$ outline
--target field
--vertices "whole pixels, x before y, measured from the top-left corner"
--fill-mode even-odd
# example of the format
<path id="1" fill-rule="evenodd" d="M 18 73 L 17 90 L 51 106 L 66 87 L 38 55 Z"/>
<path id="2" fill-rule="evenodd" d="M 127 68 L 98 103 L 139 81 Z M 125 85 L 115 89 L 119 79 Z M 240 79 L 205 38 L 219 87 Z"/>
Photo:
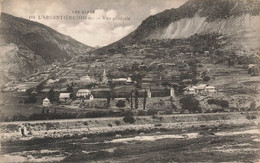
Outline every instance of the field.
<path id="1" fill-rule="evenodd" d="M 122 135 L 122 138 L 117 138 L 113 135 L 94 135 L 65 138 L 55 138 L 37 139 L 26 141 L 21 140 L 11 142 L 7 144 L 2 144 L 1 156 L 3 160 L 15 161 L 15 159 L 19 159 L 19 161 L 35 161 L 48 162 L 53 161 L 70 162 L 74 161 L 83 162 L 87 161 L 112 162 L 255 162 L 259 161 L 259 136 L 257 133 L 258 129 L 252 129 L 247 127 L 241 128 L 233 128 L 229 125 L 224 128 L 213 129 L 208 128 L 206 129 L 187 130 L 177 131 L 158 131 L 154 133 L 137 133 Z"/>
<path id="2" fill-rule="evenodd" d="M 203 114 L 194 115 L 196 114 L 169 116 L 164 116 L 162 120 L 145 117 L 136 117 L 137 121 L 133 126 L 125 124 L 121 124 L 124 130 L 115 130 L 119 126 L 103 127 L 117 118 L 82 119 L 83 122 L 88 121 L 88 126 L 92 132 L 85 132 L 83 128 L 77 132 L 72 129 L 63 129 L 65 134 L 55 137 L 50 135 L 55 134 L 50 130 L 44 130 L 39 137 L 22 137 L 10 139 L 1 142 L 1 148 L 0 159 L 4 161 L 14 162 L 18 160 L 21 162 L 112 162 L 260 162 L 259 151 L 260 139 L 258 122 L 259 118 L 253 117 L 256 113 L 245 114 L 240 113 L 226 114 L 221 113 L 205 115 Z M 45 125 L 47 121 L 25 122 L 31 124 L 35 123 L 35 127 L 41 123 Z M 67 123 L 77 122 L 75 126 L 80 127 L 80 120 L 67 120 Z M 175 127 L 169 127 L 169 123 L 163 123 L 168 121 L 177 122 Z M 142 122 L 145 125 L 152 123 L 150 127 L 138 129 Z M 56 120 L 61 124 L 66 120 Z M 63 130 L 56 130 L 56 134 L 58 132 Z M 160 126 L 156 121 L 161 122 Z M 13 125 L 17 122 L 11 122 Z M 95 126 L 98 128 L 94 131 Z"/>

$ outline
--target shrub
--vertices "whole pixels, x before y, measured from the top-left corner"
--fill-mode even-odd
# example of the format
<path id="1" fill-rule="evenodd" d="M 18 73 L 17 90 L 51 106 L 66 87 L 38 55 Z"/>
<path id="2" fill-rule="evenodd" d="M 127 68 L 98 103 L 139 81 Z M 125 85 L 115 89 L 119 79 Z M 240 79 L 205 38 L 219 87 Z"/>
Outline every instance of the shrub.
<path id="1" fill-rule="evenodd" d="M 158 113 L 158 110 L 153 109 L 150 109 L 147 111 L 147 115 L 154 115 Z"/>
<path id="2" fill-rule="evenodd" d="M 248 120 L 257 119 L 256 115 L 246 115 L 246 117 Z"/>
<path id="3" fill-rule="evenodd" d="M 121 108 L 125 107 L 125 101 L 119 100 L 116 105 L 116 107 Z"/>
<path id="4" fill-rule="evenodd" d="M 209 76 L 205 76 L 203 79 L 203 81 L 207 82 L 211 79 L 210 78 Z"/>
<path id="5" fill-rule="evenodd" d="M 126 123 L 130 123 L 131 124 L 135 123 L 135 121 L 134 117 L 130 115 L 126 115 L 123 119 L 124 122 Z"/>
<path id="6" fill-rule="evenodd" d="M 222 108 L 226 108 L 229 107 L 229 102 L 225 100 L 219 100 L 213 99 L 209 99 L 208 102 L 208 104 L 212 105 L 213 104 L 221 106 Z"/>
<path id="7" fill-rule="evenodd" d="M 171 109 L 167 109 L 165 112 L 166 115 L 169 115 L 173 113 L 173 110 Z"/>
<path id="8" fill-rule="evenodd" d="M 146 111 L 142 110 L 139 110 L 137 114 L 137 115 L 141 116 L 146 115 Z"/>
<path id="9" fill-rule="evenodd" d="M 115 123 L 117 126 L 121 124 L 122 123 L 118 120 L 115 120 Z"/>
<path id="10" fill-rule="evenodd" d="M 134 114 L 131 110 L 127 110 L 123 112 L 122 115 L 125 116 L 133 116 Z"/>
<path id="11" fill-rule="evenodd" d="M 190 112 L 194 112 L 192 113 L 197 112 L 201 112 L 201 107 L 200 109 L 199 101 L 192 96 L 188 96 L 184 97 L 180 99 L 180 103 L 182 107 L 182 110 L 188 110 Z"/>
<path id="12" fill-rule="evenodd" d="M 12 118 L 12 121 L 27 121 L 28 119 L 29 118 L 23 115 L 19 114 L 18 115 L 14 115 Z"/>

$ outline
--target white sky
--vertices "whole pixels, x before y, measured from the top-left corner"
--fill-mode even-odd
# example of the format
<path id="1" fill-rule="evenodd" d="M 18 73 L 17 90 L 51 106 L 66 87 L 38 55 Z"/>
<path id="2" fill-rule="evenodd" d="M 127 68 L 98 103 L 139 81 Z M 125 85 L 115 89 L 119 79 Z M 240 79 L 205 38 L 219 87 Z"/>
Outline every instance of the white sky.
<path id="1" fill-rule="evenodd" d="M 113 21 L 103 20 L 54 20 L 43 20 L 35 19 L 35 21 L 42 23 L 56 30 L 61 33 L 68 35 L 77 40 L 87 45 L 94 46 L 105 46 L 120 39 L 136 29 L 141 23 L 145 19 L 150 16 L 167 9 L 176 8 L 180 6 L 188 0 L 3 0 L 2 7 L 2 12 L 27 19 L 31 16 L 36 16 L 43 15 L 52 16 L 59 15 L 57 16 L 76 15 L 85 15 L 83 14 L 73 14 L 72 10 L 87 11 L 91 11 L 95 10 L 95 14 L 84 14 L 87 16 L 98 17 L 103 18 L 103 16 L 112 17 L 121 16 L 126 17 L 130 17 L 130 21 L 126 20 L 117 20 Z"/>

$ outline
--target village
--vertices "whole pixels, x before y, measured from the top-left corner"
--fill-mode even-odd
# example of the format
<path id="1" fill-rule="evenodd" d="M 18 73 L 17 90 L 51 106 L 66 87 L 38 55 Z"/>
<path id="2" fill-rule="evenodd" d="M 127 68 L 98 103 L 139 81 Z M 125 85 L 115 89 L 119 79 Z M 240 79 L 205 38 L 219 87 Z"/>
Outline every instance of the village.
<path id="1" fill-rule="evenodd" d="M 120 48 L 113 56 L 103 55 L 99 55 L 92 53 L 75 58 L 63 64 L 57 62 L 45 67 L 43 71 L 21 78 L 17 81 L 11 81 L 1 87 L 1 92 L 10 97 L 9 94 L 15 97 L 13 101 L 18 101 L 16 105 L 12 105 L 13 109 L 20 108 L 36 108 L 32 113 L 26 112 L 28 116 L 39 113 L 46 112 L 71 112 L 83 113 L 86 111 L 110 111 L 114 113 L 105 116 L 121 115 L 119 114 L 129 109 L 139 115 L 159 113 L 164 114 L 202 112 L 219 112 L 240 110 L 255 105 L 253 99 L 249 99 L 249 102 L 238 104 L 239 99 L 233 100 L 233 97 L 223 100 L 235 91 L 239 91 L 239 85 L 229 86 L 234 80 L 233 75 L 239 72 L 241 77 L 245 78 L 249 75 L 254 81 L 259 71 L 254 63 L 246 66 L 237 64 L 235 67 L 229 65 L 222 67 L 217 66 L 214 60 L 210 64 L 208 61 L 214 51 L 208 50 L 197 52 L 193 52 L 189 47 L 183 46 L 168 48 L 163 48 L 164 44 L 170 44 L 166 41 L 158 42 L 153 40 L 148 43 L 137 43 L 130 46 L 125 46 L 127 58 L 124 53 L 120 54 Z M 199 106 L 200 110 L 188 110 L 182 103 L 186 100 L 188 96 Z M 3 100 L 1 106 L 11 108 L 7 100 Z M 250 83 L 245 89 L 254 91 Z M 218 82 L 221 78 L 225 79 L 225 83 Z M 207 102 L 214 99 L 215 103 Z M 157 54 L 163 54 L 163 57 Z"/>
<path id="2" fill-rule="evenodd" d="M 44 70 L 9 82 L 0 88 L 6 99 L 0 104 L 4 109 L 2 118 L 12 122 L 12 118 L 24 120 L 29 118 L 33 120 L 34 114 L 49 113 L 67 113 L 84 114 L 87 112 L 102 112 L 101 114 L 97 113 L 97 116 L 122 116 L 125 111 L 131 111 L 136 115 L 169 114 L 191 113 L 202 112 L 224 112 L 247 110 L 254 110 L 258 107 L 258 103 L 254 96 L 257 94 L 256 88 L 259 74 L 259 70 L 256 64 L 249 64 L 242 58 L 227 58 L 223 61 L 216 57 L 211 56 L 220 54 L 212 46 L 204 47 L 205 45 L 201 44 L 202 47 L 194 47 L 188 43 L 177 40 L 147 40 L 102 51 L 91 52 L 85 55 L 78 56 L 65 63 L 55 62 L 48 66 L 44 67 Z M 194 107 L 186 106 L 185 103 L 195 103 Z M 21 113 L 16 109 L 18 108 L 25 111 Z M 219 62 L 223 62 L 223 66 L 218 66 Z M 251 92 L 245 96 L 244 92 Z M 26 114 L 27 118 L 23 116 L 19 114 Z M 79 117 L 85 117 L 85 115 L 79 115 Z M 174 42 L 179 42 L 176 46 Z M 241 82 L 236 82 L 237 78 Z M 7 114 L 12 111 L 11 115 Z"/>

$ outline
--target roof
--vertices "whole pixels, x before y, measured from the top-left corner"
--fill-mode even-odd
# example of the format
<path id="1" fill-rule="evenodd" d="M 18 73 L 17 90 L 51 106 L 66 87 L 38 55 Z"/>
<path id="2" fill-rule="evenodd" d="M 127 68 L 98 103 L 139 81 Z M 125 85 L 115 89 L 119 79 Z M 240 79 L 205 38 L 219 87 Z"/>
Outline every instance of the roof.
<path id="1" fill-rule="evenodd" d="M 70 98 L 70 93 L 60 93 L 59 98 Z"/>
<path id="2" fill-rule="evenodd" d="M 205 88 L 209 89 L 213 88 L 214 89 L 216 88 L 213 86 L 208 86 Z"/>
<path id="3" fill-rule="evenodd" d="M 76 92 L 78 93 L 91 93 L 91 91 L 87 89 L 81 89 Z"/>
<path id="4" fill-rule="evenodd" d="M 196 89 L 205 89 L 206 85 L 207 84 L 201 84 L 197 86 L 196 85 Z"/>
<path id="5" fill-rule="evenodd" d="M 51 101 L 47 98 L 46 98 L 42 101 L 46 102 L 50 102 Z"/>

